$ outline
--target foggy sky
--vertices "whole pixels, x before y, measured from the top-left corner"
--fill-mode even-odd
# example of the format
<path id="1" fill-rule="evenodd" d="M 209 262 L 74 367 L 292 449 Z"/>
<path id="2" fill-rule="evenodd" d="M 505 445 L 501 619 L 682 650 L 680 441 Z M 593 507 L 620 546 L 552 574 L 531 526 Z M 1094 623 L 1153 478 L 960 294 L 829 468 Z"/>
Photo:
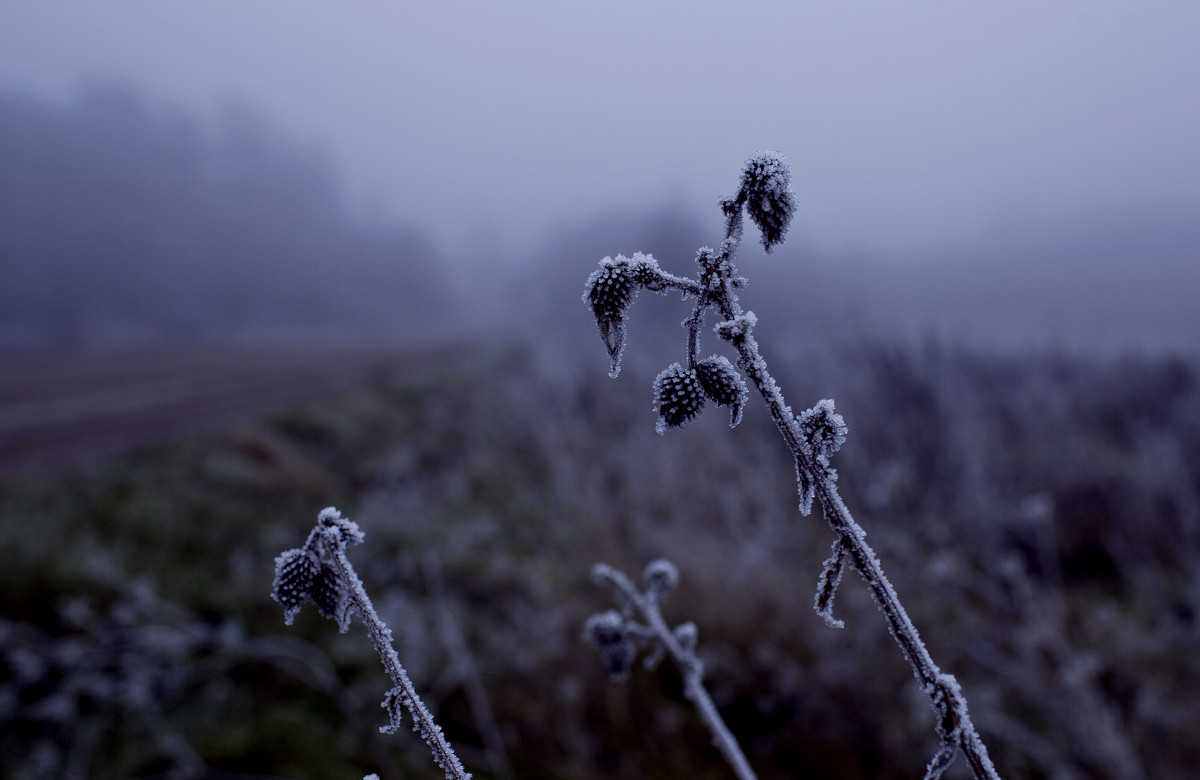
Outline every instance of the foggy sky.
<path id="1" fill-rule="evenodd" d="M 549 228 L 607 209 L 631 209 L 677 201 L 706 212 L 733 187 L 741 160 L 762 148 L 778 149 L 793 162 L 799 199 L 798 234 L 830 247 L 855 242 L 884 248 L 920 245 L 968 233 L 1015 215 L 1066 216 L 1097 205 L 1195 196 L 1200 189 L 1200 4 L 1185 1 L 1129 3 L 1082 0 L 1047 2 L 780 3 L 658 2 L 311 2 L 59 2 L 8 3 L 0 12 L 0 86 L 66 102 L 87 79 L 117 79 L 211 115 L 230 100 L 250 105 L 306 143 L 329 149 L 357 211 L 374 219 L 401 219 L 429 227 L 444 244 L 461 250 L 497 238 L 519 247 Z"/>

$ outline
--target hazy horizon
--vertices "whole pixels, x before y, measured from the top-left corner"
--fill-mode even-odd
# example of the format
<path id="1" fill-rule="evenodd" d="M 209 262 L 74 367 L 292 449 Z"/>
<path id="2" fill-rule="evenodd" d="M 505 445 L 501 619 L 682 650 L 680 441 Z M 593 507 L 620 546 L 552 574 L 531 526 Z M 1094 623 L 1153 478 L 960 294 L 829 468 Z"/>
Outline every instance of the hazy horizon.
<path id="1" fill-rule="evenodd" d="M 746 156 L 766 147 L 782 151 L 794 168 L 800 209 L 794 234 L 831 252 L 855 246 L 886 254 L 958 240 L 1010 220 L 1055 220 L 1113 204 L 1200 197 L 1200 103 L 1200 7 L 1180 1 L 1133 6 L 1109 2 L 1011 3 L 998 8 L 941 3 L 886 6 L 617 2 L 604 5 L 466 2 L 428 6 L 210 3 L 185 6 L 138 2 L 97 5 L 77 0 L 14 6 L 0 13 L 0 87 L 66 105 L 88 81 L 130 83 L 150 96 L 211 118 L 231 104 L 248 106 L 304 145 L 327 152 L 354 213 L 368 221 L 418 223 L 454 254 L 497 245 L 519 254 L 538 236 L 603 212 L 679 206 L 701 214 L 729 189 L 731 176 Z"/>
<path id="2" fill-rule="evenodd" d="M 49 2 L 0 10 L 0 92 L 11 120 L 0 159 L 0 301 L 0 345 L 177 344 L 236 338 L 296 338 L 301 333 L 403 333 L 435 312 L 457 324 L 507 314 L 519 326 L 533 303 L 555 311 L 556 325 L 587 322 L 577 291 L 599 257 L 644 250 L 684 274 L 697 247 L 720 239 L 717 200 L 731 193 L 744 158 L 760 149 L 777 149 L 791 162 L 799 208 L 785 246 L 763 264 L 748 246 L 742 257 L 758 307 L 816 328 L 842 324 L 872 334 L 935 334 L 1017 344 L 1068 342 L 1192 348 L 1200 339 L 1200 236 L 1194 215 L 1200 211 L 1200 6 L 1172 0 L 1134 7 L 1112 2 L 1012 3 L 999 8 L 929 1 L 900 7 L 755 3 L 454 3 L 404 8 L 373 0 L 342 6 L 306 3 Z"/>

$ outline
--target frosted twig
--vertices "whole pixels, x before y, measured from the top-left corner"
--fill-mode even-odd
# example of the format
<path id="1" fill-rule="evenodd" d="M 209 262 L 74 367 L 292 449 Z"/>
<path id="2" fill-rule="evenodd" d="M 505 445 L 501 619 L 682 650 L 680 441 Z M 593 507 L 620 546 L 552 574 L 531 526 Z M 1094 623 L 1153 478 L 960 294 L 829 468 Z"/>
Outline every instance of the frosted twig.
<path id="1" fill-rule="evenodd" d="M 356 611 L 364 623 L 393 686 L 385 695 L 382 705 L 389 715 L 389 723 L 379 728 L 382 733 L 395 733 L 400 725 L 403 710 L 407 710 L 413 718 L 415 731 L 422 737 L 448 780 L 466 780 L 470 778 L 439 727 L 417 693 L 392 645 L 392 632 L 377 614 L 363 585 L 345 554 L 346 547 L 362 542 L 364 536 L 357 524 L 341 516 L 334 507 L 321 510 L 317 523 L 303 547 L 286 551 L 277 557 L 272 597 L 285 608 L 285 623 L 290 625 L 305 602 L 312 601 L 323 616 L 336 620 L 342 633 L 348 630 L 350 615 Z"/>
<path id="2" fill-rule="evenodd" d="M 670 427 L 682 427 L 701 411 L 706 399 L 720 403 L 741 376 L 726 377 L 709 384 L 693 359 L 698 351 L 698 325 L 707 309 L 714 309 L 721 318 L 713 330 L 738 353 L 737 365 L 759 392 L 795 460 L 800 511 L 807 516 L 815 499 L 820 502 L 825 518 L 838 537 L 820 578 L 814 607 L 831 626 L 841 625 L 832 615 L 832 603 L 847 559 L 858 569 L 937 714 L 937 730 L 943 742 L 927 769 L 926 778 L 938 778 L 961 749 L 977 778 L 998 779 L 998 775 L 971 720 L 958 683 L 935 664 L 885 574 L 880 561 L 838 493 L 831 458 L 845 440 L 847 427 L 829 399 L 796 416 L 788 405 L 760 353 L 753 331 L 758 319 L 751 312 L 742 310 L 735 290 L 745 284 L 733 265 L 747 213 L 760 229 L 764 248 L 769 251 L 783 240 L 795 209 L 795 197 L 790 188 L 790 170 L 784 158 L 767 151 L 747 160 L 736 196 L 720 203 L 727 224 L 719 251 L 703 247 L 695 257 L 700 271 L 698 282 L 663 273 L 652 256 L 605 258 L 588 279 L 583 298 L 596 317 L 602 332 L 620 332 L 620 350 L 609 352 L 613 360 L 610 376 L 617 376 L 624 347 L 626 312 L 641 287 L 655 291 L 674 289 L 696 300 L 688 321 L 687 370 L 676 363 L 661 373 L 654 384 L 659 433 Z"/>
<path id="3" fill-rule="evenodd" d="M 669 561 L 659 558 L 647 566 L 644 575 L 647 587 L 645 592 L 639 591 L 624 573 L 604 563 L 595 564 L 591 573 L 594 582 L 612 585 L 623 612 L 611 611 L 592 615 L 587 621 L 584 638 L 600 650 L 613 678 L 624 679 L 636 655 L 636 644 L 648 646 L 650 654 L 645 661 L 652 668 L 665 654 L 670 656 L 683 677 L 685 696 L 693 703 L 713 738 L 714 743 L 740 780 L 757 780 L 755 775 L 734 737 L 727 727 L 703 685 L 703 665 L 695 653 L 697 634 L 694 624 L 686 623 L 670 629 L 661 614 L 659 605 L 678 580 L 677 568 Z M 635 615 L 640 615 L 644 623 L 637 622 Z"/>

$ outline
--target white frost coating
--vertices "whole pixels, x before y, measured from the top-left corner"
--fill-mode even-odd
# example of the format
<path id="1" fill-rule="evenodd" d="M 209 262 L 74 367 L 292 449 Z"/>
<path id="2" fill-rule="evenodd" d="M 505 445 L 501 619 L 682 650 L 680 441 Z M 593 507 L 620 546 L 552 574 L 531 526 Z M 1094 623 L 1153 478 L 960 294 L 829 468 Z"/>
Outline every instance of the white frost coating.
<path id="1" fill-rule="evenodd" d="M 844 621 L 833 617 L 832 608 L 837 589 L 841 581 L 849 551 L 847 547 L 841 539 L 836 539 L 833 544 L 833 550 L 830 556 L 825 562 L 819 579 L 817 592 L 814 601 L 814 607 L 817 612 L 831 628 L 844 628 Z"/>
<path id="2" fill-rule="evenodd" d="M 747 337 L 757 323 L 757 316 L 751 311 L 747 311 L 728 320 L 717 323 L 714 327 L 715 332 L 724 340 L 731 340 L 736 337 Z M 761 365 L 765 370 L 765 360 Z"/>

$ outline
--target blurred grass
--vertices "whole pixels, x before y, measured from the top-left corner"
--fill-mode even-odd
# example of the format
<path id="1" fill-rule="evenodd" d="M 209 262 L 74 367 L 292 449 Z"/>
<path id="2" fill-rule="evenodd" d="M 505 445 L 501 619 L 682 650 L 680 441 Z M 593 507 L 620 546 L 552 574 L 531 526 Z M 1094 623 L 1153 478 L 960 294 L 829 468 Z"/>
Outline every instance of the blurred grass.
<path id="1" fill-rule="evenodd" d="M 648 387 L 657 366 L 632 364 L 617 382 L 608 381 L 598 359 L 553 358 L 527 348 L 462 350 L 383 373 L 355 388 L 278 409 L 213 435 L 129 452 L 99 464 L 0 486 L 0 627 L 0 774 L 117 778 L 160 775 L 178 766 L 209 777 L 438 777 L 415 735 L 379 736 L 385 680 L 358 623 L 345 635 L 307 609 L 289 629 L 269 594 L 275 554 L 301 543 L 321 507 L 334 504 L 362 525 L 368 541 L 350 553 L 380 612 L 395 630 L 399 654 L 473 772 L 494 776 L 464 687 L 482 679 L 516 775 L 523 778 L 724 777 L 728 775 L 667 667 L 612 686 L 579 634 L 586 615 L 611 607 L 611 597 L 586 579 L 591 563 L 603 559 L 636 575 L 649 559 L 665 554 L 679 564 L 683 584 L 667 603 L 668 620 L 697 622 L 710 690 L 761 777 L 912 777 L 936 747 L 931 714 L 863 588 L 849 576 L 834 607 L 848 628 L 829 631 L 811 609 L 816 578 L 832 537 L 818 518 L 797 515 L 791 463 L 764 413 L 754 404 L 736 431 L 712 410 L 686 430 L 655 436 Z M 1005 777 L 1183 776 L 1200 757 L 1197 607 L 1200 595 L 1200 389 L 1193 364 L 1173 359 L 990 355 L 863 344 L 834 348 L 802 347 L 773 361 L 791 401 L 802 406 L 832 395 L 850 425 L 850 439 L 836 459 L 844 490 L 938 662 L 962 680 L 976 721 Z M 448 614 L 471 655 L 458 658 L 438 631 Z"/>

